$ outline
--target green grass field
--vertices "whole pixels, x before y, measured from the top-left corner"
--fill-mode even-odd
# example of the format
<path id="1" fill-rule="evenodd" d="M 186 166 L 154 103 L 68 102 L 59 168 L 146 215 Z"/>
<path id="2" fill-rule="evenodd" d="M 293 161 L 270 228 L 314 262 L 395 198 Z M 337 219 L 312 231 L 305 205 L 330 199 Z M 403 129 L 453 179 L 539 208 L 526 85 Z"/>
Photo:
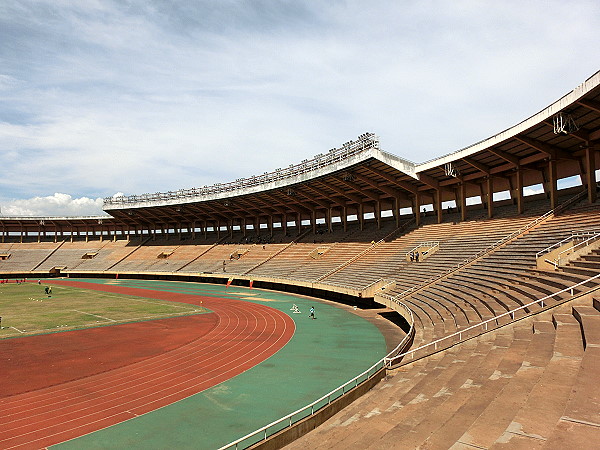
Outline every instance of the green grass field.
<path id="1" fill-rule="evenodd" d="M 2 327 L 0 331 L 0 339 L 4 338 L 113 324 L 204 313 L 209 311 L 195 305 L 131 296 L 53 285 L 51 297 L 45 294 L 44 289 L 46 285 L 28 282 L 23 284 L 0 284 L 0 315 L 2 319 Z"/>

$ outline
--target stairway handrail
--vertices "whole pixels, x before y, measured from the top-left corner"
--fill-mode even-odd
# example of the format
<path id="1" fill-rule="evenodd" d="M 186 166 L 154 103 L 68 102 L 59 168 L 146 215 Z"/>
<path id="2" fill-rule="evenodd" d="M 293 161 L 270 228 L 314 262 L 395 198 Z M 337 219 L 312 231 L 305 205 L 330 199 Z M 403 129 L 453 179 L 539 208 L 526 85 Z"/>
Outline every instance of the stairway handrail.
<path id="1" fill-rule="evenodd" d="M 570 236 L 559 241 L 555 243 L 536 253 L 536 259 L 545 253 L 549 253 L 552 249 L 557 248 L 561 246 L 565 243 L 570 241 L 578 237 L 591 236 L 600 234 L 600 231 L 572 231 Z"/>

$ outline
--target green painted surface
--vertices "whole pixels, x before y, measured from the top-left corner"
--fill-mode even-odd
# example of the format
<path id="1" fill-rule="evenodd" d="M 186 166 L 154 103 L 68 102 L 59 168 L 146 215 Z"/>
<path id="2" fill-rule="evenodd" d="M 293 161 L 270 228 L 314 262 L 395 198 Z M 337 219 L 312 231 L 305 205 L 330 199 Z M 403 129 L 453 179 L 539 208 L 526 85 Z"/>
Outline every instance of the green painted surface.
<path id="1" fill-rule="evenodd" d="M 374 325 L 348 312 L 333 306 L 286 294 L 231 286 L 227 291 L 223 286 L 173 282 L 155 282 L 136 280 L 118 280 L 120 285 L 231 298 L 248 298 L 246 294 L 252 294 L 253 300 L 289 313 L 296 323 L 296 334 L 283 349 L 261 364 L 219 385 L 171 405 L 136 418 L 56 446 L 62 449 L 77 448 L 142 448 L 146 449 L 183 448 L 210 449 L 217 448 L 300 408 L 339 386 L 366 369 L 386 354 L 385 340 Z M 315 305 L 317 320 L 308 319 L 309 308 Z M 302 314 L 292 314 L 290 309 L 295 302 Z M 95 282 L 115 284 L 114 280 L 88 280 Z"/>

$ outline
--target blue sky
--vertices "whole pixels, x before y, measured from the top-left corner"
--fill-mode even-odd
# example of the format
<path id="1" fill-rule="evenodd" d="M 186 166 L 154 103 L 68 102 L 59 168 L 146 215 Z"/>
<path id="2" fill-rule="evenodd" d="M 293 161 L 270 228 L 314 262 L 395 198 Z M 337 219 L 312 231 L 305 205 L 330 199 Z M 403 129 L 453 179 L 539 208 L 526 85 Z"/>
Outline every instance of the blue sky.
<path id="1" fill-rule="evenodd" d="M 454 151 L 510 127 L 561 97 L 599 69 L 600 16 L 597 1 L 562 2 L 534 1 L 530 2 L 430 1 L 408 2 L 362 1 L 131 1 L 3 0 L 0 4 L 0 206 L 3 215 L 100 214 L 101 198 L 120 192 L 131 194 L 172 190 L 234 180 L 298 162 L 371 130 L 380 135 L 383 149 L 418 163 Z"/>

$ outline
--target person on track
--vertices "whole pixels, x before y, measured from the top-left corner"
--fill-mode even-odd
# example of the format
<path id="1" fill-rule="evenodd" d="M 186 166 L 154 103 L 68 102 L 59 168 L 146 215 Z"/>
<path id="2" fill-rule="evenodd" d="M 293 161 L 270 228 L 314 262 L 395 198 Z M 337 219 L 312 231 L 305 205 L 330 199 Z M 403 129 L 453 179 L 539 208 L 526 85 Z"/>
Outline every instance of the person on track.
<path id="1" fill-rule="evenodd" d="M 315 314 L 315 310 L 314 306 L 311 306 L 310 311 L 310 315 L 308 316 L 312 319 L 316 319 Z"/>

